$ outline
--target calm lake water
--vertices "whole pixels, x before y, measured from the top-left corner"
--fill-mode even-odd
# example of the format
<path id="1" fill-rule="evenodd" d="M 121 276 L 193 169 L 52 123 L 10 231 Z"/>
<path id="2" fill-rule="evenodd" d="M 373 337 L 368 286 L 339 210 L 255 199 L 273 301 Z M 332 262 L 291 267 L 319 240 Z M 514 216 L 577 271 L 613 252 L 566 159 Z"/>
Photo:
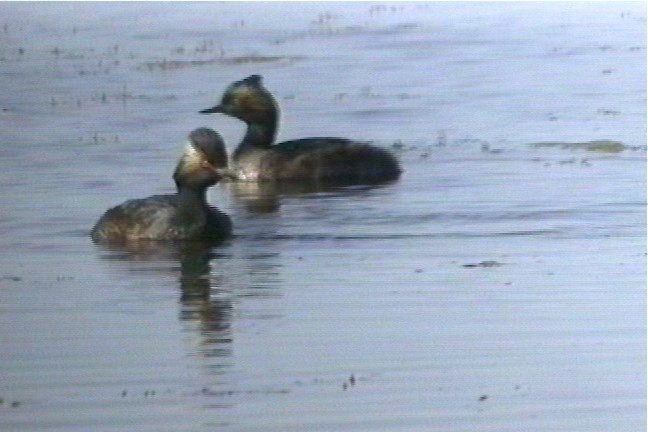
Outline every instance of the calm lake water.
<path id="1" fill-rule="evenodd" d="M 0 214 L 0 430 L 7 431 L 620 431 L 646 430 L 646 11 L 643 3 L 80 3 L 4 3 L 0 4 L 0 180 L 3 203 Z M 396 151 L 406 172 L 398 182 L 380 187 L 343 188 L 309 193 L 226 184 L 211 189 L 210 201 L 232 216 L 236 236 L 217 248 L 194 245 L 111 250 L 92 245 L 87 232 L 104 210 L 125 200 L 174 190 L 170 176 L 189 130 L 207 125 L 221 132 L 232 150 L 245 130 L 240 122 L 221 116 L 201 116 L 198 110 L 214 105 L 229 82 L 260 73 L 284 110 L 278 139 L 333 135 L 368 140 Z"/>

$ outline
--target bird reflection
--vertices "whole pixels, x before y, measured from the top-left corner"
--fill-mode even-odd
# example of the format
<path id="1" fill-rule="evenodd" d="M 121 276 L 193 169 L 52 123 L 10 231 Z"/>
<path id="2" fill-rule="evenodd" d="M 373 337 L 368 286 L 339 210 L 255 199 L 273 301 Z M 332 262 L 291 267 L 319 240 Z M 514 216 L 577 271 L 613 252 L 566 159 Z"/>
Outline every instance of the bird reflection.
<path id="1" fill-rule="evenodd" d="M 182 321 L 197 325 L 197 330 L 200 335 L 200 344 L 199 353 L 207 357 L 222 357 L 230 355 L 232 338 L 231 330 L 232 310 L 231 290 L 226 288 L 222 275 L 211 273 L 211 261 L 228 257 L 217 253 L 211 244 L 200 242 L 187 242 L 169 243 L 140 241 L 126 244 L 100 246 L 106 253 L 101 255 L 101 259 L 134 262 L 140 263 L 133 270 L 139 271 L 147 269 L 162 273 L 177 272 L 178 267 L 174 264 L 179 262 L 180 309 L 179 316 Z M 141 263 L 146 263 L 146 267 L 142 267 Z"/>
<path id="2" fill-rule="evenodd" d="M 230 352 L 229 345 L 232 341 L 231 331 L 232 309 L 231 297 L 223 289 L 221 276 L 211 275 L 211 269 L 210 260 L 220 258 L 203 245 L 192 244 L 183 246 L 180 260 L 181 270 L 179 279 L 181 291 L 180 301 L 181 305 L 180 320 L 199 323 L 201 338 L 201 351 L 205 356 L 214 357 L 229 356 Z"/>
<path id="3" fill-rule="evenodd" d="M 237 203 L 242 204 L 246 211 L 252 214 L 276 213 L 280 208 L 282 198 L 309 195 L 313 196 L 322 195 L 340 194 L 346 196 L 367 193 L 365 192 L 387 186 L 390 184 L 372 185 L 363 185 L 349 186 L 330 184 L 287 182 L 282 183 L 276 182 L 223 182 L 222 187 L 226 189 L 234 198 Z"/>

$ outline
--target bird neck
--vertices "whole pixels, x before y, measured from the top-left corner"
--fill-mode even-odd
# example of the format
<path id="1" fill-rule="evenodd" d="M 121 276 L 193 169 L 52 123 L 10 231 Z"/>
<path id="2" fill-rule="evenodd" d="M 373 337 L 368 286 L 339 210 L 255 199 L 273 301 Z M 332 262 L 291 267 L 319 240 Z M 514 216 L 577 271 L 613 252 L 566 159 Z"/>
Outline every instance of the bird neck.
<path id="1" fill-rule="evenodd" d="M 278 113 L 274 110 L 259 118 L 248 122 L 247 123 L 247 129 L 244 137 L 235 152 L 234 157 L 250 149 L 268 149 L 274 142 L 276 134 L 278 121 Z"/>
<path id="2" fill-rule="evenodd" d="M 194 219 L 204 214 L 205 210 L 208 206 L 206 198 L 206 188 L 193 188 L 183 185 L 179 185 L 177 192 L 177 205 L 178 215 L 184 218 L 190 219 Z"/>

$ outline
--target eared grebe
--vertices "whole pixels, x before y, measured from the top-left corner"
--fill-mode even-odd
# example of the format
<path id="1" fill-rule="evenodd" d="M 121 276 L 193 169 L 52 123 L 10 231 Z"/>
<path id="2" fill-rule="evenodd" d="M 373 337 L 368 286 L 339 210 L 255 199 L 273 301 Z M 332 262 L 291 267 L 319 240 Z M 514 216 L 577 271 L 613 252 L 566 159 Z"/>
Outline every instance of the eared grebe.
<path id="1" fill-rule="evenodd" d="M 129 200 L 106 211 L 91 230 L 91 239 L 96 242 L 126 242 L 140 240 L 220 240 L 230 235 L 232 227 L 230 217 L 207 204 L 206 197 L 207 188 L 217 183 L 222 177 L 221 171 L 227 167 L 227 156 L 224 144 L 219 134 L 209 128 L 198 128 L 190 133 L 185 151 L 178 163 L 173 176 L 177 189 L 175 194 L 157 195 L 142 199 Z"/>
<path id="2" fill-rule="evenodd" d="M 273 96 L 262 84 L 262 76 L 252 75 L 240 81 L 235 82 L 227 88 L 219 105 L 199 112 L 204 114 L 213 113 L 222 113 L 244 121 L 247 125 L 247 130 L 243 139 L 233 154 L 233 167 L 229 172 L 231 178 L 244 181 L 314 181 L 319 183 L 354 184 L 380 183 L 397 179 L 402 172 L 397 160 L 389 151 L 364 143 L 341 138 L 322 137 L 293 140 L 273 145 L 278 124 L 279 108 Z"/>

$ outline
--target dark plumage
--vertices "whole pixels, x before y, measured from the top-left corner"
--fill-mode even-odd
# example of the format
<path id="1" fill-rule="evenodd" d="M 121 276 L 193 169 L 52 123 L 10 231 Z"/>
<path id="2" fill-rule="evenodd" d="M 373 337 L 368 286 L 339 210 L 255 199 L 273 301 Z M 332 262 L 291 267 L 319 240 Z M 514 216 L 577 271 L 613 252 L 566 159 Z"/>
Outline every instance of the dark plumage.
<path id="1" fill-rule="evenodd" d="M 177 189 L 175 194 L 157 195 L 142 199 L 129 200 L 106 211 L 91 230 L 91 237 L 94 242 L 126 242 L 142 240 L 220 240 L 230 235 L 232 227 L 230 217 L 207 204 L 205 191 L 221 179 L 223 169 L 227 168 L 227 157 L 224 144 L 219 134 L 209 128 L 200 128 L 191 132 L 187 146 L 175 169 L 173 176 Z"/>
<path id="2" fill-rule="evenodd" d="M 243 139 L 233 154 L 233 166 L 230 172 L 230 176 L 243 181 L 312 181 L 320 183 L 351 184 L 366 184 L 386 182 L 397 179 L 402 171 L 396 158 L 387 150 L 362 142 L 341 138 L 322 137 L 293 140 L 273 145 L 279 118 L 279 108 L 272 94 L 263 87 L 261 75 L 253 75 L 240 81 L 235 82 L 226 89 L 220 104 L 199 112 L 204 113 L 222 113 L 239 119 L 247 123 L 247 130 Z"/>

